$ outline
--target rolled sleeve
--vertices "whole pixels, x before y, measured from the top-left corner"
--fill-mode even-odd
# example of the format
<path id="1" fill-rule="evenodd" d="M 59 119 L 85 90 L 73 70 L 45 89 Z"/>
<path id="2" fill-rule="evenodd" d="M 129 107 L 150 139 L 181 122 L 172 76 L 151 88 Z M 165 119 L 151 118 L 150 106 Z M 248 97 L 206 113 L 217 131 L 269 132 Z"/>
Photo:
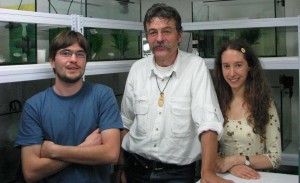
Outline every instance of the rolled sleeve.
<path id="1" fill-rule="evenodd" d="M 204 60 L 201 59 L 199 63 L 200 63 L 195 75 L 193 79 L 192 92 L 193 99 L 192 100 L 192 113 L 193 119 L 197 128 L 198 135 L 205 131 L 209 131 L 209 130 L 217 132 L 218 136 L 218 141 L 222 137 L 223 129 L 223 124 L 224 120 L 221 112 L 216 94 L 210 75 L 209 71 L 206 66 Z"/>

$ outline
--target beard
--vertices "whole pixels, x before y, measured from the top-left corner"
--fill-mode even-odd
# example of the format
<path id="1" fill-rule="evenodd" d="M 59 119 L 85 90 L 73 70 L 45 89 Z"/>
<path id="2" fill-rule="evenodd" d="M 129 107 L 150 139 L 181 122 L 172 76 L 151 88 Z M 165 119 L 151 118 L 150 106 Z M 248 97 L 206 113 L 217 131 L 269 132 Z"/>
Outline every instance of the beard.
<path id="1" fill-rule="evenodd" d="M 69 84 L 74 83 L 75 83 L 80 80 L 82 79 L 82 75 L 80 75 L 74 78 L 71 78 L 64 75 L 59 74 L 61 73 L 56 73 L 57 77 L 62 81 L 66 83 L 71 83 Z"/>

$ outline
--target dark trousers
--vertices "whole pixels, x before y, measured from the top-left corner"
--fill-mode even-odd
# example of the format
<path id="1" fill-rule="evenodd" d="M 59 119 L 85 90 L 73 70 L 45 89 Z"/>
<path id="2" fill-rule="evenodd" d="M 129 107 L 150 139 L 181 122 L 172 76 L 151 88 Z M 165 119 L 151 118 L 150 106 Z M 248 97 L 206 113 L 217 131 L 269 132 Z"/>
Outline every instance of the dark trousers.
<path id="1" fill-rule="evenodd" d="M 125 171 L 126 177 L 128 183 L 195 183 L 195 163 L 187 165 L 182 165 L 168 164 L 160 162 L 149 160 L 135 154 L 125 153 L 126 165 Z"/>

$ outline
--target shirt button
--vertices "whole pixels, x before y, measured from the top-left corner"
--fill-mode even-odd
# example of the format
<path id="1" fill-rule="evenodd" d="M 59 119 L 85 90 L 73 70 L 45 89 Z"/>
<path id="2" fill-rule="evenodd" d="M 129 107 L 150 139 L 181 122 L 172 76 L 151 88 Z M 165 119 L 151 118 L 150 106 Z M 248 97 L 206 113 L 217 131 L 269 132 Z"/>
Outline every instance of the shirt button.
<path id="1" fill-rule="evenodd" d="M 158 113 L 161 115 L 161 112 Z"/>
<path id="2" fill-rule="evenodd" d="M 152 147 L 156 147 L 157 145 L 156 144 Z"/>
<path id="3" fill-rule="evenodd" d="M 156 131 L 158 131 L 158 128 L 156 128 Z"/>

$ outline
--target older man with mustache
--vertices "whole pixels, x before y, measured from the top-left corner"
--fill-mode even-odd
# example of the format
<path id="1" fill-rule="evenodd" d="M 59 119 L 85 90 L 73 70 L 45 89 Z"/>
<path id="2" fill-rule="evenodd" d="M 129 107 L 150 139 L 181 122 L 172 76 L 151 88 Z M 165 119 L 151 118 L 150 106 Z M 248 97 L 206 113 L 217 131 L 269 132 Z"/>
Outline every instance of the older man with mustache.
<path id="1" fill-rule="evenodd" d="M 192 54 L 177 49 L 182 37 L 181 18 L 177 10 L 172 7 L 160 3 L 154 5 L 147 11 L 144 21 L 144 28 L 153 56 L 138 60 L 131 68 L 127 81 L 121 107 L 121 114 L 125 130 L 121 131 L 122 141 L 122 150 L 117 167 L 117 182 L 140 183 L 148 182 L 165 183 L 195 183 L 195 162 L 200 159 L 200 153 L 202 148 L 202 168 L 201 175 L 202 182 L 221 183 L 232 182 L 218 177 L 215 172 L 217 153 L 217 139 L 221 136 L 223 119 L 209 72 L 202 58 Z"/>

